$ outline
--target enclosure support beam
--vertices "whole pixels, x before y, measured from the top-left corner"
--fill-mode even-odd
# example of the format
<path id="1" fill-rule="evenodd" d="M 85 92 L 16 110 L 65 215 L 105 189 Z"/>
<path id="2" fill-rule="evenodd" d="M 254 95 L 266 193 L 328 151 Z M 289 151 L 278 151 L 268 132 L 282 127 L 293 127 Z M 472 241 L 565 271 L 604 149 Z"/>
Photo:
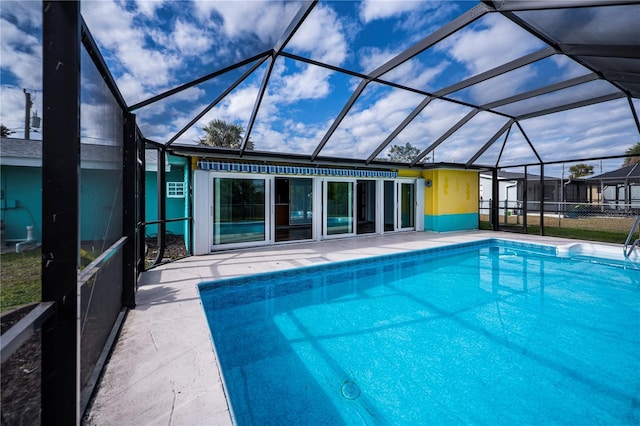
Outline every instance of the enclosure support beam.
<path id="1" fill-rule="evenodd" d="M 523 193 L 523 203 L 521 211 L 523 215 L 523 229 L 525 234 L 528 234 L 527 227 L 528 203 L 528 168 L 526 165 L 524 168 L 524 174 L 525 180 L 524 178 Z"/>
<path id="2" fill-rule="evenodd" d="M 122 300 L 123 306 L 131 308 L 135 307 L 135 285 L 137 277 L 136 268 L 137 215 L 138 211 L 136 204 L 137 146 L 135 115 L 130 113 L 124 113 L 123 148 L 123 234 L 127 239 L 123 251 L 123 277 Z"/>
<path id="3" fill-rule="evenodd" d="M 170 146 L 174 142 L 202 118 L 206 114 L 238 86 L 261 65 L 269 58 L 266 55 L 264 58 L 260 59 L 239 78 L 225 90 L 186 125 L 171 138 L 166 144 L 166 146 Z"/>
<path id="4" fill-rule="evenodd" d="M 514 121 L 515 120 L 511 119 L 504 124 L 485 144 L 481 149 L 476 152 L 470 160 L 466 163 L 466 167 L 470 167 L 486 150 L 490 148 L 501 135 L 505 132 L 510 129 Z M 506 137 L 505 142 L 506 144 Z M 507 136 L 508 139 L 508 133 Z"/>
<path id="5" fill-rule="evenodd" d="M 166 244 L 166 193 L 165 189 L 166 185 L 166 149 L 163 147 L 158 149 L 157 160 L 157 198 L 158 202 L 157 211 L 158 218 L 157 231 L 157 242 L 158 250 L 157 255 L 152 265 L 158 265 L 163 260 Z"/>
<path id="6" fill-rule="evenodd" d="M 366 164 L 368 164 L 375 159 L 378 154 L 401 133 L 428 105 L 434 98 L 432 97 L 427 97 L 405 118 L 402 122 L 378 147 L 366 160 Z"/>
<path id="7" fill-rule="evenodd" d="M 631 97 L 627 97 L 627 98 L 630 108 L 638 133 L 640 134 L 640 121 L 639 121 L 637 112 L 633 103 L 633 101 Z"/>
<path id="8" fill-rule="evenodd" d="M 80 4 L 76 1 L 43 1 L 43 119 L 46 124 L 43 129 L 42 160 L 42 301 L 56 303 L 56 313 L 42 327 L 42 346 L 41 421 L 42 425 L 55 424 L 80 424 L 79 336 L 78 325 L 77 273 L 79 250 L 80 102 L 80 69 L 81 25 Z"/>
<path id="9" fill-rule="evenodd" d="M 267 89 L 267 86 L 277 57 L 274 51 L 268 65 L 267 69 L 263 78 L 259 92 L 250 117 L 244 137 L 240 147 L 240 158 L 243 155 L 249 142 L 250 135 L 254 125 L 261 104 Z"/>
<path id="10" fill-rule="evenodd" d="M 499 191 L 498 172 L 498 168 L 492 168 L 492 187 L 491 212 L 491 223 L 493 231 L 499 231 Z"/>
<path id="11" fill-rule="evenodd" d="M 145 175 L 146 165 L 146 144 L 142 135 L 139 131 L 140 130 L 136 128 L 137 171 L 139 178 L 136 183 L 138 188 L 138 201 L 137 199 L 138 217 L 137 229 L 138 235 L 138 242 L 137 269 L 138 273 L 145 271 L 145 239 L 146 205 Z"/>
<path id="12" fill-rule="evenodd" d="M 540 204 L 539 225 L 540 227 L 539 232 L 541 236 L 544 236 L 544 214 L 545 208 L 544 203 L 545 195 L 544 174 L 545 176 L 544 167 L 544 163 L 540 162 L 540 177 L 541 195 Z"/>
<path id="13" fill-rule="evenodd" d="M 474 116 L 481 111 L 478 109 L 474 109 L 459 121 L 437 140 L 424 150 L 415 158 L 413 160 L 410 165 L 413 166 L 416 164 L 429 153 L 442 143 L 474 117 Z"/>

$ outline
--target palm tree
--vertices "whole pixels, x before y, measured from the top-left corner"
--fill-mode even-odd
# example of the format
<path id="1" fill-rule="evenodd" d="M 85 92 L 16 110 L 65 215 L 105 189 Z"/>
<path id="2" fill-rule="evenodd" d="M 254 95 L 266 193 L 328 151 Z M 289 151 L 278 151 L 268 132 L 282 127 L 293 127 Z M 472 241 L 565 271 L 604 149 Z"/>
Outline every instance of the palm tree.
<path id="1" fill-rule="evenodd" d="M 229 123 L 220 119 L 216 119 L 211 121 L 204 127 L 202 129 L 205 133 L 205 137 L 199 140 L 199 144 L 216 147 L 236 148 L 236 149 L 240 148 L 243 138 L 244 129 L 240 125 L 233 123 Z M 246 149 L 252 150 L 254 146 L 253 142 L 249 140 L 247 143 Z"/>
<path id="2" fill-rule="evenodd" d="M 593 170 L 594 166 L 581 163 L 571 166 L 569 169 L 570 174 L 568 179 L 573 179 L 593 174 Z"/>
<path id="3" fill-rule="evenodd" d="M 7 127 L 3 124 L 1 125 L 0 126 L 1 136 L 4 137 L 8 137 L 15 132 Z"/>
<path id="4" fill-rule="evenodd" d="M 628 157 L 626 157 L 624 161 L 623 166 L 628 166 L 640 163 L 640 142 L 638 142 L 632 147 L 628 149 L 625 153 Z"/>

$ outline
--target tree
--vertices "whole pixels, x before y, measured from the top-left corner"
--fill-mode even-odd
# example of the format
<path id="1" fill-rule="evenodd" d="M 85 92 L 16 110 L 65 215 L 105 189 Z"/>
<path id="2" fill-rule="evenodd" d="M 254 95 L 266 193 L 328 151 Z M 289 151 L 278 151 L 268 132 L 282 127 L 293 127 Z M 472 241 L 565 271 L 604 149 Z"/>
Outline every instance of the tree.
<path id="1" fill-rule="evenodd" d="M 569 169 L 570 174 L 568 178 L 572 179 L 593 174 L 593 166 L 582 163 L 571 166 Z"/>
<path id="2" fill-rule="evenodd" d="M 1 132 L 0 136 L 3 137 L 9 137 L 11 134 L 16 133 L 12 130 L 11 130 L 3 124 L 1 125 L 0 126 L 0 132 Z"/>
<path id="3" fill-rule="evenodd" d="M 233 123 L 229 123 L 220 119 L 215 119 L 208 123 L 209 124 L 201 129 L 205 132 L 205 137 L 199 140 L 199 144 L 216 147 L 236 148 L 236 149 L 240 148 L 243 138 L 244 129 L 240 125 Z M 254 145 L 252 141 L 248 140 L 247 143 L 246 149 L 250 150 L 254 149 Z"/>
<path id="4" fill-rule="evenodd" d="M 398 162 L 408 163 L 412 161 L 416 156 L 420 154 L 420 150 L 409 143 L 407 143 L 403 146 L 399 145 L 392 145 L 387 155 L 389 161 Z"/>
<path id="5" fill-rule="evenodd" d="M 640 141 L 626 151 L 625 154 L 629 157 L 626 157 L 624 161 L 623 166 L 628 166 L 640 163 Z"/>

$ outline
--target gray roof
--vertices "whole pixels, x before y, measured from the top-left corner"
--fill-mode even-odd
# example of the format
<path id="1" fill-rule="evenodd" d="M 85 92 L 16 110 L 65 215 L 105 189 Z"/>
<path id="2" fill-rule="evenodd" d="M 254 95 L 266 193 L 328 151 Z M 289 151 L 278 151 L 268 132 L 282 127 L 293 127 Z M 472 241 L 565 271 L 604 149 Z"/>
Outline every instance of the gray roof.
<path id="1" fill-rule="evenodd" d="M 636 180 L 640 179 L 640 163 L 636 163 L 610 172 L 604 173 L 600 175 L 590 177 L 589 180 L 600 180 L 613 181 L 611 180 L 623 181 L 626 179 L 631 179 Z"/>
<path id="2" fill-rule="evenodd" d="M 37 167 L 41 166 L 42 150 L 42 140 L 32 140 L 9 138 L 0 138 L 0 164 L 5 165 L 24 166 Z M 122 163 L 122 147 L 109 145 L 82 144 L 81 153 L 82 166 L 88 168 L 118 168 Z"/>

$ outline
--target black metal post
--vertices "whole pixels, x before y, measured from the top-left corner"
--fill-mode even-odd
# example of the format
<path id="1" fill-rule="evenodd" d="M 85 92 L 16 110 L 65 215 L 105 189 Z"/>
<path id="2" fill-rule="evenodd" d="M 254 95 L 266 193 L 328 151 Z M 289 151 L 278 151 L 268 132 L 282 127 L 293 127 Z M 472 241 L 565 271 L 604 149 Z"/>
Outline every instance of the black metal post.
<path id="1" fill-rule="evenodd" d="M 540 166 L 541 175 L 540 176 L 541 194 L 540 205 L 540 209 L 539 224 L 540 228 L 539 232 L 542 237 L 544 234 L 544 214 L 545 208 L 544 204 L 545 194 L 545 188 L 544 181 L 545 183 L 544 174 L 544 163 L 541 163 Z"/>
<path id="2" fill-rule="evenodd" d="M 166 245 L 166 193 L 165 189 L 166 185 L 166 169 L 165 165 L 166 159 L 166 149 L 161 148 L 158 149 L 157 162 L 157 188 L 158 210 L 158 219 L 160 222 L 157 226 L 158 231 L 157 240 L 158 250 L 154 265 L 159 264 L 163 258 Z"/>
<path id="3" fill-rule="evenodd" d="M 527 225 L 528 205 L 528 170 L 526 165 L 524 168 L 524 177 L 523 200 L 522 210 L 521 211 L 523 215 L 523 229 L 525 234 L 528 233 Z"/>
<path id="4" fill-rule="evenodd" d="M 499 190 L 498 173 L 498 169 L 494 168 L 492 171 L 492 192 L 493 196 L 491 202 L 491 209 L 493 221 L 492 225 L 494 231 L 499 231 Z"/>
<path id="5" fill-rule="evenodd" d="M 136 136 L 137 160 L 137 166 L 138 178 L 136 182 L 138 194 L 137 202 L 138 212 L 137 218 L 138 248 L 138 254 L 137 258 L 138 264 L 138 273 L 145 271 L 146 267 L 145 263 L 146 245 L 146 229 L 144 225 L 146 218 L 146 205 L 145 201 L 146 193 L 145 189 L 146 181 L 146 144 L 141 136 L 137 131 Z"/>
<path id="6" fill-rule="evenodd" d="M 135 285 L 137 278 L 136 268 L 137 264 L 136 259 L 136 241 L 137 219 L 136 191 L 137 161 L 136 126 L 135 115 L 130 113 L 124 113 L 123 156 L 123 236 L 127 236 L 127 241 L 123 249 L 123 272 L 122 305 L 131 308 L 135 307 Z"/>
<path id="7" fill-rule="evenodd" d="M 44 324 L 42 331 L 42 401 L 41 424 L 79 424 L 80 408 L 78 329 L 77 271 L 79 251 L 80 128 L 80 6 L 78 1 L 43 1 L 43 118 L 46 125 L 43 129 L 42 164 L 42 300 L 56 302 L 56 314 Z"/>

